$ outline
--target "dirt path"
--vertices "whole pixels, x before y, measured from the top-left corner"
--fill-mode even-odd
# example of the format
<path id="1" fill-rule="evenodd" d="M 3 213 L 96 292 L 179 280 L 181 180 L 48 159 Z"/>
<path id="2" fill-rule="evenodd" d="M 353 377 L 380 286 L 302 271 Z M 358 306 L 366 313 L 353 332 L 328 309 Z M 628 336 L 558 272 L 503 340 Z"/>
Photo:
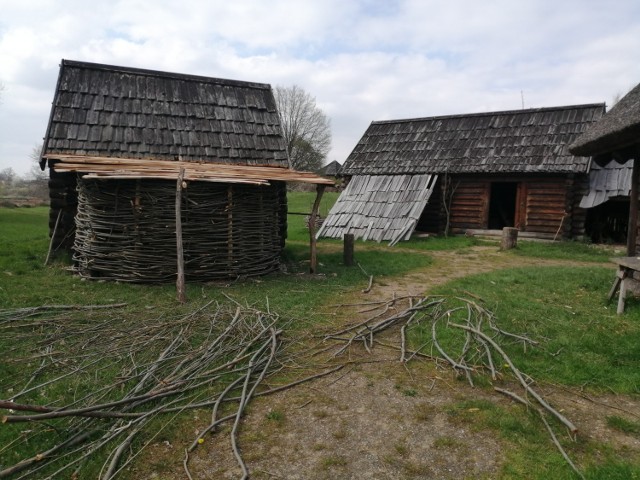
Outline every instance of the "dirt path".
<path id="1" fill-rule="evenodd" d="M 433 361 L 414 362 L 408 369 L 398 362 L 396 351 L 376 347 L 371 355 L 353 350 L 351 359 L 370 363 L 355 363 L 328 377 L 253 402 L 243 422 L 239 441 L 252 478 L 295 479 L 432 479 L 493 478 L 502 466 L 504 455 L 502 441 L 490 432 L 475 427 L 472 418 L 478 409 L 463 412 L 464 421 L 451 412 L 466 399 L 482 399 L 507 407 L 511 402 L 487 389 L 473 389 L 465 383 L 455 379 L 450 369 L 437 367 Z M 434 265 L 396 280 L 376 283 L 369 294 L 362 294 L 362 300 L 389 299 L 394 295 L 422 295 L 435 286 L 459 277 L 506 267 L 568 263 L 518 257 L 498 253 L 495 247 L 475 247 L 465 254 L 458 252 L 428 252 L 435 260 Z M 557 407 L 571 411 L 571 418 L 584 435 L 640 455 L 639 438 L 620 434 L 607 427 L 604 417 L 622 412 L 640 412 L 640 400 L 621 396 L 590 398 L 571 391 L 547 388 L 545 392 Z M 190 464 L 195 478 L 240 478 L 240 471 L 230 449 L 227 435 L 216 435 L 195 451 Z M 170 478 L 184 478 L 182 470 L 177 467 Z"/>

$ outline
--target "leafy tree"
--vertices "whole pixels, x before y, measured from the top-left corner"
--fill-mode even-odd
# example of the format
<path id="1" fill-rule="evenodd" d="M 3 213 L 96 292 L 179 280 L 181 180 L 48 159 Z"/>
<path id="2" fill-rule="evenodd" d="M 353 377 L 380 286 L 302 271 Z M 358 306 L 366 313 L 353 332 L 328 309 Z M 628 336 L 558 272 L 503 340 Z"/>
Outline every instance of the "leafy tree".
<path id="1" fill-rule="evenodd" d="M 331 147 L 331 133 L 330 120 L 326 115 L 316 104 L 316 99 L 296 84 L 290 87 L 277 86 L 274 91 L 275 98 L 280 120 L 282 132 L 286 145 L 288 157 L 289 167 L 298 170 L 318 170 L 324 162 Z"/>

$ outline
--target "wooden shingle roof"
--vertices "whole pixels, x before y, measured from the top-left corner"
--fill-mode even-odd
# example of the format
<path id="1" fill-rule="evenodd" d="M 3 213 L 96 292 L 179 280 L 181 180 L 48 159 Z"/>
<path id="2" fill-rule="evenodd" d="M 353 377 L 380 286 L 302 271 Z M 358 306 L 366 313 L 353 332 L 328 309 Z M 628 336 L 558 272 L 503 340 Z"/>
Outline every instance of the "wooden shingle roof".
<path id="1" fill-rule="evenodd" d="M 321 175 L 328 176 L 337 176 L 339 171 L 340 171 L 341 165 L 340 163 L 335 160 L 324 166 L 319 170 L 319 174 Z"/>
<path id="2" fill-rule="evenodd" d="M 629 160 L 622 164 L 615 162 L 610 162 L 602 167 L 594 162 L 589 173 L 589 190 L 582 198 L 579 206 L 582 208 L 591 208 L 601 204 L 615 197 L 627 197 L 630 195 L 633 164 L 633 160 Z"/>
<path id="3" fill-rule="evenodd" d="M 631 146 L 640 144 L 640 83 L 608 111 L 602 120 L 591 126 L 570 146 L 570 151 L 575 154 L 591 156 L 609 153 L 627 148 Z"/>
<path id="4" fill-rule="evenodd" d="M 443 173 L 478 173 L 553 172 L 582 173 L 587 171 L 589 163 L 587 158 L 575 157 L 569 153 L 568 147 L 588 126 L 603 117 L 605 104 L 581 105 L 423 118 L 372 122 L 346 161 L 341 171 L 342 175 L 369 175 Z"/>
<path id="5" fill-rule="evenodd" d="M 58 154 L 106 157 L 193 161 L 244 165 L 287 166 L 286 153 L 273 94 L 269 85 L 247 82 L 63 60 L 61 66 L 46 136 L 43 156 Z"/>

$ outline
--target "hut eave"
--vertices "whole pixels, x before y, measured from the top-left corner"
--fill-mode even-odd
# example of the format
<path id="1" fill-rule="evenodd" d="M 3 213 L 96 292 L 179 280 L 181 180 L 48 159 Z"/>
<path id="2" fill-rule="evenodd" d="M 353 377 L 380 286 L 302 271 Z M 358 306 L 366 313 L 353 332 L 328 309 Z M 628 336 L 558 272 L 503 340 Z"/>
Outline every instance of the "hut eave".
<path id="1" fill-rule="evenodd" d="M 57 154 L 49 154 L 44 157 L 49 161 L 50 167 L 57 172 L 75 172 L 83 174 L 85 178 L 111 179 L 136 179 L 140 178 L 155 179 L 176 180 L 182 168 L 184 171 L 184 181 L 199 181 L 223 183 L 237 183 L 257 185 L 267 184 L 271 181 L 298 182 L 322 185 L 334 185 L 333 181 L 310 172 L 297 171 L 283 167 L 227 164 L 208 161 L 172 161 L 152 159 L 145 159 Z"/>

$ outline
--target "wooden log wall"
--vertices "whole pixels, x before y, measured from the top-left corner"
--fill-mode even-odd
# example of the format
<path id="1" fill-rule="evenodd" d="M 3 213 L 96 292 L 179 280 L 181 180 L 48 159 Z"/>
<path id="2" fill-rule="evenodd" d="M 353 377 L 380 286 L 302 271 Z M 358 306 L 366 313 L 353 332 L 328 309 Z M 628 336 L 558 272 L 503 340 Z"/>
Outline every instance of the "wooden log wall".
<path id="1" fill-rule="evenodd" d="M 566 210 L 571 210 L 568 203 L 572 197 L 567 190 L 567 183 L 565 177 L 548 178 L 540 178 L 527 181 L 528 192 L 526 204 L 526 212 L 524 231 L 539 233 L 555 236 L 559 231 L 558 238 L 566 238 L 571 227 L 571 212 Z"/>
<path id="2" fill-rule="evenodd" d="M 516 213 L 516 217 L 521 219 L 520 230 L 551 238 L 558 234 L 558 238 L 567 238 L 583 235 L 585 212 L 577 207 L 585 185 L 576 181 L 574 177 L 566 175 L 542 176 L 529 176 L 452 176 L 452 183 L 456 188 L 451 207 L 451 233 L 462 234 L 470 229 L 479 230 L 487 229 L 491 189 L 491 183 L 501 181 L 521 184 L 526 197 L 523 205 L 518 207 L 525 210 Z M 444 209 L 440 208 L 440 223 L 444 222 Z"/>
<path id="3" fill-rule="evenodd" d="M 487 217 L 489 201 L 489 182 L 484 178 L 462 177 L 452 176 L 452 183 L 455 188 L 454 195 L 451 204 L 451 214 L 450 229 L 453 234 L 460 234 L 465 232 L 469 229 L 487 229 Z"/>
<path id="4" fill-rule="evenodd" d="M 579 207 L 582 197 L 588 193 L 589 187 L 589 178 L 588 174 L 579 174 L 572 177 L 572 186 L 571 191 L 573 192 L 572 205 L 572 223 L 570 237 L 576 239 L 580 239 L 585 238 L 586 234 L 587 213 L 588 213 L 587 209 L 581 208 Z"/>
<path id="5" fill-rule="evenodd" d="M 77 210 L 77 175 L 74 173 L 58 173 L 50 169 L 49 188 L 50 205 L 49 216 L 49 237 L 53 239 L 52 246 L 53 251 L 70 250 L 73 246 L 75 234 L 75 218 Z"/>

